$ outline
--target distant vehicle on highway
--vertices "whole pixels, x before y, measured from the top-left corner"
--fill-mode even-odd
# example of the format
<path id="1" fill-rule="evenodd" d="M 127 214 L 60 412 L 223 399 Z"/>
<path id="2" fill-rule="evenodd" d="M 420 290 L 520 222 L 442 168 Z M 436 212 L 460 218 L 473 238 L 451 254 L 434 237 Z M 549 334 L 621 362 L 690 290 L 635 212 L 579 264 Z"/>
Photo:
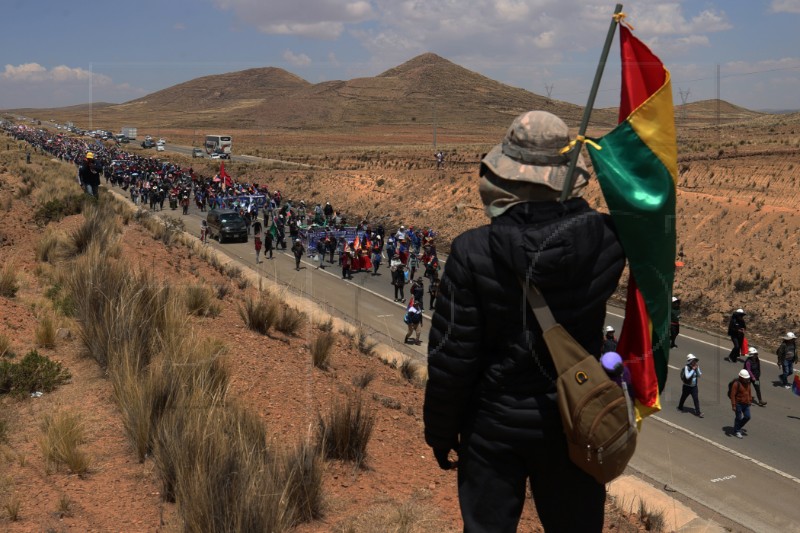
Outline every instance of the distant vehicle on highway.
<path id="1" fill-rule="evenodd" d="M 203 158 L 205 154 L 203 150 L 200 148 L 194 148 L 192 151 L 192 157 L 195 158 Z"/>
<path id="2" fill-rule="evenodd" d="M 244 242 L 248 242 L 247 226 L 245 220 L 236 210 L 220 209 L 213 209 L 207 213 L 208 236 L 212 238 L 216 235 L 219 242 L 222 243 L 227 239 L 240 239 Z"/>
<path id="3" fill-rule="evenodd" d="M 230 153 L 227 153 L 219 151 L 215 151 L 211 153 L 211 159 L 226 159 L 230 160 Z"/>
<path id="4" fill-rule="evenodd" d="M 229 135 L 206 135 L 205 144 L 205 149 L 208 154 L 213 154 L 214 152 L 221 153 L 230 154 L 232 147 L 232 137 Z"/>
<path id="5" fill-rule="evenodd" d="M 145 149 L 154 147 L 155 145 L 152 140 L 151 138 L 146 138 L 141 144 L 142 148 L 146 148 Z"/>
<path id="6" fill-rule="evenodd" d="M 165 151 L 165 145 L 163 144 L 157 144 L 156 149 L 159 152 Z"/>

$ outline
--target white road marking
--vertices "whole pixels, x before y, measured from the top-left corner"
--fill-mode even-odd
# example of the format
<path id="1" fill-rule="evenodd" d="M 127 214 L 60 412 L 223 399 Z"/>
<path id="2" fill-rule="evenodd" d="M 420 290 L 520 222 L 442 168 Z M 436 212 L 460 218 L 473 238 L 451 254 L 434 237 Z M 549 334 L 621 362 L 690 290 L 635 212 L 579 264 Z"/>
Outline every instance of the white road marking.
<path id="1" fill-rule="evenodd" d="M 735 450 L 714 441 L 656 415 L 652 415 L 651 418 L 663 423 L 671 428 L 685 433 L 717 448 L 721 450 L 729 453 L 737 457 L 750 462 L 773 473 L 781 476 L 800 485 L 800 479 L 785 472 Z"/>

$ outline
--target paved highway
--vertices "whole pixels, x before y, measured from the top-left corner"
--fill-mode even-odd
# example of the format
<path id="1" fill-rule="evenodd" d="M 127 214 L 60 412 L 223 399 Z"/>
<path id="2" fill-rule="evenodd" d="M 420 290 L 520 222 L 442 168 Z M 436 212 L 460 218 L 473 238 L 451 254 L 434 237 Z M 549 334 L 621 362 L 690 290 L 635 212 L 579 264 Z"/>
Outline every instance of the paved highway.
<path id="1" fill-rule="evenodd" d="M 734 416 L 726 395 L 728 383 L 743 366 L 724 360 L 731 347 L 728 338 L 684 328 L 670 356 L 670 375 L 662 399 L 663 411 L 645 420 L 637 451 L 631 463 L 631 469 L 647 476 L 658 486 L 666 486 L 731 520 L 739 531 L 774 532 L 800 531 L 800 506 L 791 505 L 791 498 L 800 488 L 800 399 L 789 390 L 773 386 L 778 374 L 774 353 L 779 338 L 770 346 L 760 346 L 762 366 L 762 391 L 767 407 L 751 407 L 752 417 L 744 440 L 729 436 Z M 363 324 L 378 339 L 424 363 L 429 323 L 426 312 L 421 346 L 401 344 L 407 328 L 402 322 L 405 306 L 394 302 L 387 268 L 383 264 L 380 277 L 358 272 L 352 281 L 341 280 L 341 271 L 334 265 L 319 271 L 314 263 L 305 259 L 299 272 L 295 271 L 293 256 L 282 251 L 256 265 L 252 242 L 220 245 L 211 240 L 209 245 L 269 278 L 312 298 L 335 314 L 355 324 Z M 691 399 L 685 404 L 686 412 L 677 412 L 676 407 L 681 391 L 681 382 L 678 373 L 689 352 L 698 356 L 703 374 L 699 386 L 700 402 L 705 418 L 694 417 Z M 187 217 L 168 209 L 164 213 L 183 219 L 189 232 L 198 236 L 202 215 L 193 205 Z M 620 330 L 623 310 L 609 307 L 608 322 Z"/>
<path id="2" fill-rule="evenodd" d="M 257 156 L 243 155 L 231 155 L 231 159 L 234 161 L 257 163 L 267 163 L 278 164 L 285 166 L 300 168 L 311 168 L 310 165 L 274 159 L 255 157 Z M 176 145 L 172 144 L 165 144 L 165 152 L 174 152 L 184 155 L 191 156 L 192 154 L 193 147 L 189 146 Z M 211 157 L 205 154 L 204 158 L 208 159 Z M 225 160 L 220 160 L 224 162 Z"/>

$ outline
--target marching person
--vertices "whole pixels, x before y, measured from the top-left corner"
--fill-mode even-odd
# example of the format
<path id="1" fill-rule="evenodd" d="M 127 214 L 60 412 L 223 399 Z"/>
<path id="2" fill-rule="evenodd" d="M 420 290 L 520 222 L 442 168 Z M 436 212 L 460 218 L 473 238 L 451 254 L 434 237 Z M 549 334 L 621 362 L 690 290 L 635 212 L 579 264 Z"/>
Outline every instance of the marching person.
<path id="1" fill-rule="evenodd" d="M 673 296 L 672 299 L 670 319 L 670 348 L 677 348 L 676 340 L 680 330 L 680 320 L 681 310 L 680 308 L 681 302 L 679 298 Z"/>
<path id="2" fill-rule="evenodd" d="M 700 409 L 698 389 L 698 379 L 702 374 L 699 365 L 699 359 L 692 354 L 687 354 L 686 364 L 681 371 L 682 393 L 677 407 L 678 411 L 684 412 L 684 401 L 691 395 L 695 408 L 695 415 L 700 418 L 705 417 Z"/>
<path id="3" fill-rule="evenodd" d="M 429 295 L 429 309 L 433 312 L 440 282 L 437 274 L 435 273 L 430 279 L 428 291 Z"/>
<path id="4" fill-rule="evenodd" d="M 605 337 L 604 337 L 601 349 L 601 355 L 610 352 L 615 352 L 617 348 L 618 341 L 615 337 L 615 330 L 612 326 L 608 325 L 605 329 Z"/>
<path id="5" fill-rule="evenodd" d="M 400 258 L 399 253 L 396 252 L 390 263 L 390 268 L 392 279 L 392 283 L 394 287 L 394 302 L 405 302 L 404 288 L 405 284 L 405 267 Z"/>
<path id="6" fill-rule="evenodd" d="M 753 388 L 755 389 L 758 401 L 754 403 L 762 407 L 766 406 L 767 402 L 763 401 L 762 398 L 760 386 L 760 363 L 758 351 L 755 347 L 750 346 L 745 357 L 744 369 L 747 370 L 750 375 Z"/>
<path id="7" fill-rule="evenodd" d="M 266 259 L 268 253 L 269 255 L 269 259 L 273 259 L 273 241 L 274 241 L 273 237 L 272 232 L 268 230 L 264 234 L 264 255 Z"/>
<path id="8" fill-rule="evenodd" d="M 256 259 L 256 264 L 260 263 L 260 254 L 262 247 L 262 241 L 260 235 L 261 234 L 255 234 L 254 239 L 254 243 Z"/>
<path id="9" fill-rule="evenodd" d="M 782 372 L 779 377 L 782 385 L 787 389 L 792 388 L 788 380 L 794 373 L 793 367 L 796 362 L 798 357 L 796 343 L 796 335 L 792 332 L 788 332 L 782 337 L 782 342 L 776 352 L 778 357 L 778 365 Z"/>
<path id="10" fill-rule="evenodd" d="M 744 310 L 740 308 L 732 313 L 729 323 L 728 330 L 728 334 L 732 341 L 733 347 L 728 357 L 728 360 L 735 363 L 741 354 L 744 340 L 746 327 L 744 317 L 746 314 Z"/>
<path id="11" fill-rule="evenodd" d="M 408 343 L 410 338 L 415 335 L 415 339 L 413 342 L 418 345 L 422 344 L 420 339 L 421 335 L 423 316 L 422 311 L 418 306 L 414 298 L 411 298 L 409 305 L 404 316 L 404 321 L 408 327 L 408 331 L 404 339 L 404 343 Z"/>
<path id="12" fill-rule="evenodd" d="M 743 369 L 739 372 L 738 378 L 732 383 L 730 391 L 730 396 L 732 408 L 735 413 L 735 417 L 733 430 L 734 434 L 737 438 L 743 438 L 743 433 L 747 433 L 743 429 L 751 418 L 750 413 L 750 406 L 752 402 L 752 397 L 750 388 L 751 380 L 751 376 L 747 370 Z"/>
<path id="13" fill-rule="evenodd" d="M 305 249 L 302 244 L 301 239 L 296 238 L 293 245 L 291 249 L 295 257 L 296 269 L 298 272 L 300 269 L 300 264 L 302 257 L 305 252 Z"/>
<path id="14" fill-rule="evenodd" d="M 596 212 L 581 196 L 589 175 L 579 154 L 576 181 L 565 202 L 559 201 L 571 155 L 560 150 L 569 143 L 568 127 L 559 117 L 543 111 L 532 111 L 515 118 L 504 139 L 481 160 L 479 194 L 491 223 L 464 232 L 454 240 L 439 288 L 428 344 L 428 378 L 423 409 L 425 438 L 442 470 L 458 467 L 458 494 L 465 532 L 516 532 L 529 484 L 544 531 L 594 533 L 603 531 L 606 488 L 570 460 L 557 398 L 555 366 L 535 317 L 525 302 L 523 284 L 536 284 L 556 319 L 588 353 L 600 357 L 597 333 L 603 326 L 607 301 L 615 291 L 626 260 L 609 216 Z"/>

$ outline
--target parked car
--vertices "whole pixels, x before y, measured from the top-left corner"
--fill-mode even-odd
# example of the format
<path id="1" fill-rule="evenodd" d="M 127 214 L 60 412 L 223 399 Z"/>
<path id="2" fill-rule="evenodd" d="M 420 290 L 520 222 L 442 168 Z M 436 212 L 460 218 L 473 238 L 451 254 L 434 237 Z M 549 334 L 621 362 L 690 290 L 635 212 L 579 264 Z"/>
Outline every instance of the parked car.
<path id="1" fill-rule="evenodd" d="M 203 158 L 205 154 L 203 150 L 200 148 L 194 148 L 192 151 L 192 157 L 195 158 Z"/>
<path id="2" fill-rule="evenodd" d="M 240 239 L 244 242 L 248 242 L 248 237 L 247 226 L 245 221 L 238 211 L 229 209 L 213 209 L 207 213 L 208 236 L 212 238 L 216 237 L 220 243 L 230 239 Z"/>
<path id="3" fill-rule="evenodd" d="M 156 147 L 156 149 L 158 152 L 165 151 L 165 146 L 162 144 L 158 144 Z"/>

